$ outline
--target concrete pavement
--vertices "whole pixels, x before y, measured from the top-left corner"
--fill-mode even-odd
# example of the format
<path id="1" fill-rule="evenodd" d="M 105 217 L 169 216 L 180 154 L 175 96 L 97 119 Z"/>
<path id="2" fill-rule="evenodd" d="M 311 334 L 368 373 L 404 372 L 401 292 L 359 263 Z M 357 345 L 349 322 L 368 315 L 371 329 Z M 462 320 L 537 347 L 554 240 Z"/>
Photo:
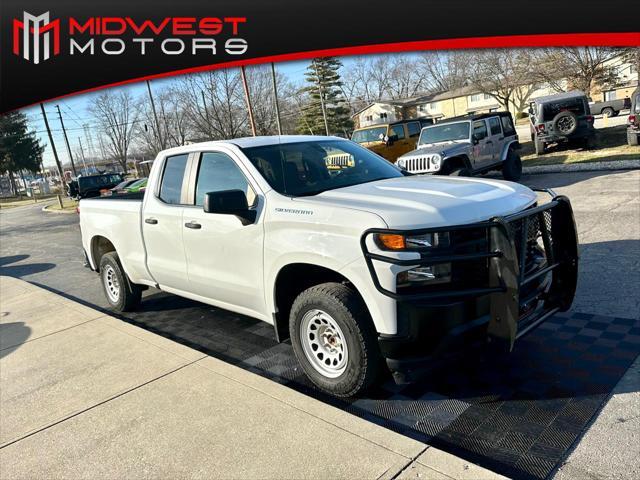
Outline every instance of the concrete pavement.
<path id="1" fill-rule="evenodd" d="M 0 478 L 345 478 L 497 479 L 504 477 L 301 394 L 283 386 L 18 279 L 0 276 Z"/>

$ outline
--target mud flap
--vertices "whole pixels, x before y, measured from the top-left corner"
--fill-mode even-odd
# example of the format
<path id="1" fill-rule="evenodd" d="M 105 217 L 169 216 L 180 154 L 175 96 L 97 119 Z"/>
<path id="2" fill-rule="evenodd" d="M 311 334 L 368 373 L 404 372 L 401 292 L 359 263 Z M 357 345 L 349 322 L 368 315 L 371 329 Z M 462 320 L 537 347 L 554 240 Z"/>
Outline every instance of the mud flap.
<path id="1" fill-rule="evenodd" d="M 512 350 L 517 334 L 519 314 L 519 271 L 517 255 L 513 241 L 510 237 L 509 228 L 506 222 L 500 218 L 496 218 L 494 228 L 489 229 L 489 242 L 491 251 L 503 252 L 501 256 L 490 259 L 489 277 L 491 287 L 503 287 L 505 291 L 492 293 L 490 297 L 490 319 L 487 330 L 489 342 L 504 345 L 508 351 Z"/>

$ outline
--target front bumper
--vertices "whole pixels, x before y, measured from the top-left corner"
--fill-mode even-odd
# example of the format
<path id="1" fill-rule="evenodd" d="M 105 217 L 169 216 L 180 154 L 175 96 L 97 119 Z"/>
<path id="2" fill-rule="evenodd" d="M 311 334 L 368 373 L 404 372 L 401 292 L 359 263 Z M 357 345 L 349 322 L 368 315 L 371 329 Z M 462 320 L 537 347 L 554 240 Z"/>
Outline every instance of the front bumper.
<path id="1" fill-rule="evenodd" d="M 394 335 L 379 335 L 380 349 L 397 381 L 402 383 L 415 380 L 450 355 L 455 354 L 476 343 L 491 343 L 501 345 L 510 351 L 517 339 L 528 333 L 556 312 L 565 311 L 570 307 L 576 290 L 578 262 L 577 236 L 571 204 L 567 198 L 548 191 L 553 197 L 549 203 L 511 215 L 473 224 L 415 231 L 395 231 L 372 229 L 364 233 L 361 244 L 374 285 L 379 292 L 398 301 L 398 332 Z M 475 277 L 461 287 L 427 289 L 418 293 L 405 294 L 393 292 L 382 287 L 375 272 L 374 261 L 409 267 L 451 263 L 453 268 L 471 263 L 476 271 L 478 265 L 485 265 L 487 276 Z M 374 233 L 423 234 L 439 231 L 457 232 L 474 231 L 486 236 L 482 247 L 472 252 L 458 250 L 455 244 L 446 252 L 424 252 L 419 260 L 403 260 L 368 251 L 366 238 Z M 544 253 L 544 262 L 531 267 L 527 257 L 533 241 Z"/>

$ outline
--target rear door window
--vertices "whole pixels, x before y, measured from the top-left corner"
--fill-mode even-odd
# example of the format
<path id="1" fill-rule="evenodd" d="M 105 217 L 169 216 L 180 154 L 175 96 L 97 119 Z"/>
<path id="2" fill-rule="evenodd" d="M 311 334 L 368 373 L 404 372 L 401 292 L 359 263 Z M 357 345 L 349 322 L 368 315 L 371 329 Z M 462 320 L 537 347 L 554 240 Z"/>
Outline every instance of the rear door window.
<path id="1" fill-rule="evenodd" d="M 407 124 L 407 126 L 409 137 L 414 137 L 419 136 L 421 129 L 420 123 L 418 122 L 411 122 Z"/>
<path id="2" fill-rule="evenodd" d="M 514 126 L 511 118 L 510 117 L 505 115 L 506 116 L 501 116 L 501 122 L 503 131 L 505 136 L 509 136 L 514 135 L 516 134 Z"/>
<path id="3" fill-rule="evenodd" d="M 405 138 L 405 134 L 403 125 L 393 125 L 395 126 L 391 126 L 390 130 L 392 135 L 397 136 L 398 141 L 399 140 Z"/>
<path id="4" fill-rule="evenodd" d="M 492 137 L 494 135 L 500 135 L 502 132 L 499 118 L 497 117 L 493 117 L 488 119 L 491 133 Z"/>
<path id="5" fill-rule="evenodd" d="M 181 204 L 181 199 L 182 189 L 187 162 L 188 154 L 183 154 L 166 158 L 160 190 L 159 198 L 166 203 L 171 204 Z"/>

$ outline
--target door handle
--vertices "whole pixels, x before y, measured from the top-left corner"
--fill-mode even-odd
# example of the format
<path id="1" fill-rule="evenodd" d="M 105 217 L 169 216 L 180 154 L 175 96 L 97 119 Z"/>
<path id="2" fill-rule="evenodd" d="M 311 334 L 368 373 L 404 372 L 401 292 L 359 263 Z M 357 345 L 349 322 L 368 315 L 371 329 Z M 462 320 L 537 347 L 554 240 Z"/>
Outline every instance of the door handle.
<path id="1" fill-rule="evenodd" d="M 490 144 L 494 143 L 490 140 L 489 140 L 484 143 L 488 144 Z"/>
<path id="2" fill-rule="evenodd" d="M 149 224 L 154 225 L 158 224 L 158 220 L 154 218 L 146 218 L 145 221 L 145 223 Z"/>
<path id="3" fill-rule="evenodd" d="M 192 229 L 199 229 L 201 228 L 201 224 L 192 221 L 190 222 L 185 223 L 185 227 Z"/>

